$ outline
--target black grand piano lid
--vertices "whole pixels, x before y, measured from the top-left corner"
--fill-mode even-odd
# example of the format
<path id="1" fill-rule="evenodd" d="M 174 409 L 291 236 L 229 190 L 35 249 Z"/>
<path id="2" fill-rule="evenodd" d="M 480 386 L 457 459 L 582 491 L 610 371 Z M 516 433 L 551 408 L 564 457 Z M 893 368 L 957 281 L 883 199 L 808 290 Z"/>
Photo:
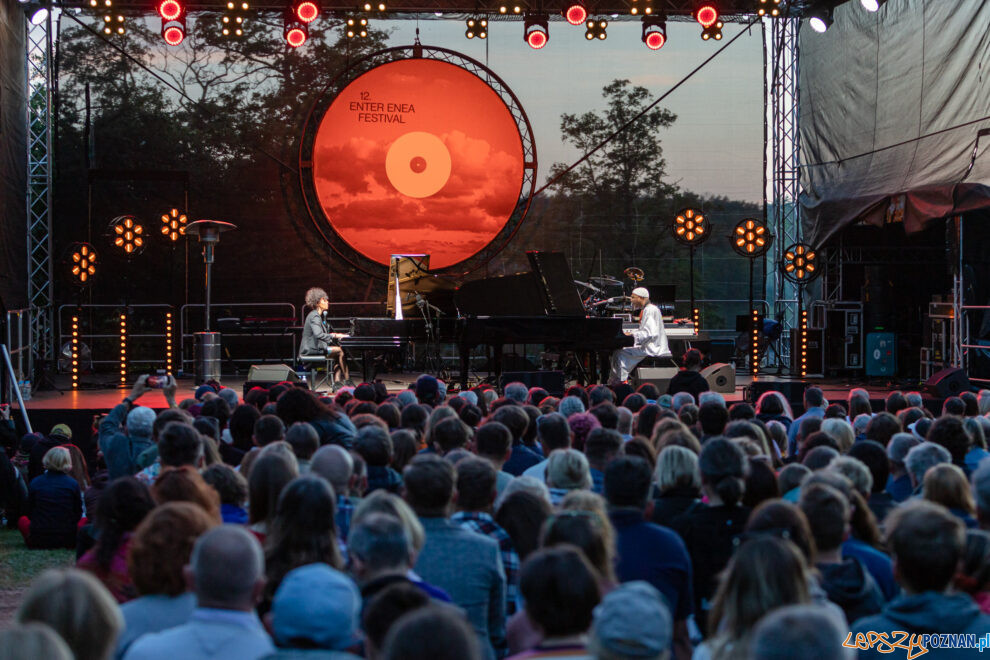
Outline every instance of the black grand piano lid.
<path id="1" fill-rule="evenodd" d="M 456 291 L 454 301 L 459 313 L 464 316 L 585 316 L 585 311 L 573 280 L 570 267 L 563 252 L 554 251 L 527 251 L 527 257 L 532 267 L 531 272 L 482 279 L 465 282 Z"/>

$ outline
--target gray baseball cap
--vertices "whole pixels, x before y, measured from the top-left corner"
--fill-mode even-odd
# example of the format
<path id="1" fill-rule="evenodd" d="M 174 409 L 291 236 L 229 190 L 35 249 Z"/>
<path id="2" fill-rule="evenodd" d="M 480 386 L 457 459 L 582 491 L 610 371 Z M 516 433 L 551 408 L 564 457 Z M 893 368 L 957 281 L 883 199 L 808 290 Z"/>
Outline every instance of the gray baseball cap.
<path id="1" fill-rule="evenodd" d="M 621 585 L 605 596 L 595 609 L 592 627 L 592 639 L 601 649 L 618 656 L 632 658 L 653 658 L 670 649 L 672 641 L 672 616 L 659 591 L 646 581 L 632 581 Z"/>

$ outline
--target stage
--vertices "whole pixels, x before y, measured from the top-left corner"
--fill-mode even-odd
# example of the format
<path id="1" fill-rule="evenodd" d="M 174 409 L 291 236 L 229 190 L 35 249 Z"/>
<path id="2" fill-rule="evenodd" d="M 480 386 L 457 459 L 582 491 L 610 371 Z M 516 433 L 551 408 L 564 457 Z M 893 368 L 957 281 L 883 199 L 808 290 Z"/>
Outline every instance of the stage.
<path id="1" fill-rule="evenodd" d="M 48 432 L 56 423 L 67 423 L 75 434 L 87 434 L 95 415 L 106 413 L 129 393 L 130 387 L 87 387 L 72 391 L 68 377 L 56 377 L 57 390 L 34 392 L 25 405 L 34 431 Z M 869 382 L 858 379 L 818 378 L 793 378 L 765 375 L 754 376 L 737 373 L 734 392 L 723 394 L 728 404 L 750 400 L 750 391 L 755 380 L 760 391 L 766 388 L 800 392 L 804 386 L 816 386 L 822 389 L 827 400 L 834 402 L 844 402 L 850 389 L 860 387 L 868 391 L 875 411 L 883 410 L 883 401 L 889 393 L 897 389 L 908 391 L 913 388 L 904 388 L 888 382 Z M 378 378 L 384 382 L 390 392 L 398 392 L 409 387 L 419 374 L 410 372 L 380 374 Z M 161 391 L 154 391 L 140 397 L 138 404 L 160 409 L 168 407 Z M 178 401 L 192 397 L 196 386 L 193 378 L 179 379 Z M 243 377 L 223 378 L 223 384 L 234 389 L 240 396 L 245 381 Z M 924 395 L 924 401 L 927 408 L 937 414 L 941 411 L 942 399 Z M 791 397 L 795 415 L 801 413 L 800 402 Z M 10 417 L 16 420 L 20 429 L 20 415 L 14 405 Z"/>

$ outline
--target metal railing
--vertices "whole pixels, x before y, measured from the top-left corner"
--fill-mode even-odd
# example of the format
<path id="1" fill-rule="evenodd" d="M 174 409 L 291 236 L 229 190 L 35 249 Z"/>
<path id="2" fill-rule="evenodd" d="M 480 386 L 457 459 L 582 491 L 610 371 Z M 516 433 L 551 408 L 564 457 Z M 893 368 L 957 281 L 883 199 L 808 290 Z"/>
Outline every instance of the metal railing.
<path id="1" fill-rule="evenodd" d="M 241 332 L 222 332 L 223 338 L 244 339 L 260 337 L 274 338 L 273 346 L 275 355 L 270 354 L 258 356 L 234 355 L 222 344 L 221 371 L 225 365 L 241 363 L 294 362 L 297 356 L 296 326 L 288 326 L 281 331 Z M 269 315 L 284 318 L 298 318 L 295 304 L 281 302 L 251 302 L 247 303 L 211 303 L 211 327 L 217 328 L 217 319 L 226 314 L 240 317 Z M 201 329 L 205 305 L 201 304 L 186 304 L 179 309 L 179 337 L 180 355 L 178 363 L 184 371 L 188 365 L 191 369 L 194 359 L 194 336 L 200 329 L 193 329 L 190 323 L 196 323 Z M 289 338 L 290 351 L 284 351 L 278 342 L 281 337 Z"/>
<path id="2" fill-rule="evenodd" d="M 62 305 L 57 308 L 57 332 L 56 361 L 63 359 L 62 347 L 71 341 L 71 319 L 74 314 L 82 319 L 91 318 L 91 313 L 101 310 L 124 310 L 128 316 L 128 330 L 126 334 L 128 346 L 126 364 L 158 365 L 164 367 L 166 361 L 165 334 L 165 313 L 170 311 L 174 313 L 174 306 L 154 303 L 122 305 L 106 304 Z M 80 323 L 79 340 L 90 349 L 90 358 L 86 361 L 93 365 L 108 365 L 120 363 L 119 353 L 115 350 L 112 360 L 103 355 L 95 345 L 96 341 L 119 341 L 120 336 L 119 332 L 101 332 L 87 331 L 87 324 L 91 327 L 96 324 Z M 162 332 L 132 332 L 131 328 L 137 327 L 147 317 L 144 312 L 158 310 L 161 321 Z M 160 340 L 160 349 L 152 356 L 142 352 L 142 342 L 136 341 L 145 339 Z M 108 325 L 117 325 L 117 319 L 115 315 L 102 320 Z"/>
<path id="3" fill-rule="evenodd" d="M 7 311 L 5 341 L 17 380 L 29 378 L 33 371 L 33 328 L 32 319 L 34 315 L 38 313 L 38 309 L 30 307 Z"/>

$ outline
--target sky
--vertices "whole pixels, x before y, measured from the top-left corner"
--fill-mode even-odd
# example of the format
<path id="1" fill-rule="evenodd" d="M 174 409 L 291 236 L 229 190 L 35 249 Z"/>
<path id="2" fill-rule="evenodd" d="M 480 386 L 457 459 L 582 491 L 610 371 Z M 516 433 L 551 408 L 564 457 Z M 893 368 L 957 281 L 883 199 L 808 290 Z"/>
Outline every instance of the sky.
<path id="1" fill-rule="evenodd" d="M 573 163 L 581 154 L 560 141 L 560 114 L 604 109 L 601 89 L 617 77 L 647 88 L 652 99 L 663 94 L 745 27 L 727 22 L 722 42 L 703 41 L 697 24 L 668 22 L 668 41 L 660 51 L 648 50 L 642 42 L 639 21 L 611 21 L 606 41 L 585 41 L 583 26 L 576 27 L 563 22 L 551 22 L 549 44 L 541 50 L 532 50 L 523 40 L 523 21 L 490 22 L 488 40 L 466 39 L 463 20 L 391 20 L 375 26 L 391 30 L 390 45 L 412 44 L 418 24 L 422 44 L 450 48 L 480 61 L 502 78 L 515 94 L 528 115 L 534 131 L 539 163 L 537 180 L 542 186 L 553 162 Z M 679 117 L 661 136 L 669 181 L 693 192 L 755 202 L 762 202 L 763 132 L 763 50 L 761 29 L 756 25 L 661 103 Z"/>

